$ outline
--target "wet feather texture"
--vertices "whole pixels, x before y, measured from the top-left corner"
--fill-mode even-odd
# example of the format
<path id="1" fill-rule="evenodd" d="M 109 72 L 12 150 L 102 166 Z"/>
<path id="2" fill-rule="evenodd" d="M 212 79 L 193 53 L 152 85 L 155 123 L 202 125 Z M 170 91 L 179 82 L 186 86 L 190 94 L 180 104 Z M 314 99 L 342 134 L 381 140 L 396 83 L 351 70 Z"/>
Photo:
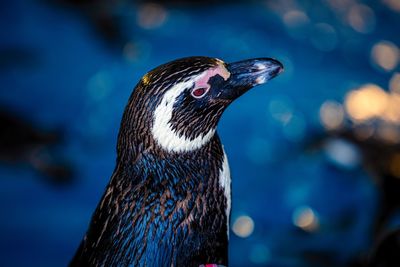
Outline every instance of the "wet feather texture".
<path id="1" fill-rule="evenodd" d="M 121 122 L 117 148 L 117 164 L 106 190 L 94 214 L 88 230 L 70 266 L 198 266 L 209 263 L 216 265 L 228 265 L 228 231 L 230 208 L 230 174 L 227 159 L 219 138 L 215 131 L 218 122 L 224 110 L 235 98 L 225 98 L 225 90 L 235 90 L 235 77 L 230 77 L 229 66 L 217 59 L 202 57 L 191 57 L 164 64 L 146 74 L 138 84 L 130 97 Z M 210 87 L 201 99 L 193 97 L 191 91 L 199 80 Z M 240 83 L 238 95 L 242 94 L 254 85 Z"/>

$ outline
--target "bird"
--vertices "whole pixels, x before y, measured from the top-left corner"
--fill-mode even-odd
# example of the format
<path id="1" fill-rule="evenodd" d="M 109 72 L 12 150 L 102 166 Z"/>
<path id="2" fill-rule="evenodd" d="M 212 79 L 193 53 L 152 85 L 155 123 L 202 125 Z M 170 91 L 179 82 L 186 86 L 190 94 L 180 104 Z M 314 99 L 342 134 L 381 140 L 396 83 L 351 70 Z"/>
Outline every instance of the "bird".
<path id="1" fill-rule="evenodd" d="M 231 181 L 228 161 L 216 129 L 222 113 L 232 102 L 253 87 L 266 82 L 283 72 L 283 65 L 273 58 L 255 58 L 232 63 L 226 63 L 216 58 L 197 56 L 178 59 L 159 66 L 143 76 L 134 89 L 123 114 L 117 141 L 117 153 L 116 166 L 105 191 L 93 215 L 88 229 L 75 255 L 71 261 L 69 266 L 228 266 L 229 221 L 231 206 Z"/>

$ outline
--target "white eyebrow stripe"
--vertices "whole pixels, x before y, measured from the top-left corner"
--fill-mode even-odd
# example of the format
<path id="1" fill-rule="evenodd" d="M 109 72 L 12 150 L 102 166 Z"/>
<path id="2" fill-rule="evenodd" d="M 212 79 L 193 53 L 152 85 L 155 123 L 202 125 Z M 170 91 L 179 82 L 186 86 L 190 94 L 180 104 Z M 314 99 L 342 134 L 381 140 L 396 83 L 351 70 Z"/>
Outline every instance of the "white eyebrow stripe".
<path id="1" fill-rule="evenodd" d="M 215 129 L 213 128 L 209 130 L 206 134 L 201 134 L 196 137 L 191 139 L 183 135 L 181 136 L 175 131 L 170 123 L 172 116 L 173 107 L 178 97 L 184 90 L 193 86 L 194 80 L 182 82 L 175 85 L 165 93 L 160 103 L 156 108 L 154 112 L 153 119 L 152 135 L 158 145 L 167 151 L 172 152 L 189 152 L 198 149 L 210 141 L 215 133 Z M 198 79 L 203 75 L 199 75 Z"/>
<path id="2" fill-rule="evenodd" d="M 193 138 L 189 138 L 184 135 L 180 134 L 175 130 L 173 128 L 170 122 L 172 117 L 173 109 L 175 103 L 182 92 L 196 85 L 203 86 L 207 85 L 209 90 L 209 86 L 208 82 L 210 78 L 216 75 L 221 75 L 226 80 L 231 76 L 223 64 L 219 64 L 214 68 L 208 69 L 189 81 L 181 82 L 176 84 L 165 93 L 160 103 L 156 108 L 153 115 L 152 135 L 157 144 L 167 151 L 172 152 L 186 152 L 198 149 L 210 141 L 215 133 L 215 128 L 211 128 L 207 133 L 201 133 L 197 136 Z M 176 74 L 189 69 L 187 68 L 179 72 L 173 73 Z"/>

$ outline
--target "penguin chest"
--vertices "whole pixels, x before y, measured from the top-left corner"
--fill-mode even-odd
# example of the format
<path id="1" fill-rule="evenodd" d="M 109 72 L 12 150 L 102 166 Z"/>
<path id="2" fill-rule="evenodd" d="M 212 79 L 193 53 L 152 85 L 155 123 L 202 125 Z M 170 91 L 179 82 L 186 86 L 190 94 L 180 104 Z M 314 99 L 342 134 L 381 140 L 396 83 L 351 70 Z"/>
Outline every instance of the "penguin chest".
<path id="1" fill-rule="evenodd" d="M 141 235 L 144 237 L 137 248 L 136 255 L 140 254 L 144 256 L 137 261 L 135 265 L 164 266 L 199 266 L 202 264 L 211 262 L 225 265 L 228 257 L 228 245 L 226 207 L 223 196 L 219 199 L 215 199 L 211 196 L 203 195 L 198 195 L 194 192 L 187 194 L 186 198 L 178 201 L 174 200 L 166 199 L 162 196 L 154 208 L 152 213 L 144 214 L 140 218 L 151 220 L 145 228 L 143 223 L 137 225 L 136 237 Z M 219 191 L 219 195 L 223 195 L 223 191 Z"/>

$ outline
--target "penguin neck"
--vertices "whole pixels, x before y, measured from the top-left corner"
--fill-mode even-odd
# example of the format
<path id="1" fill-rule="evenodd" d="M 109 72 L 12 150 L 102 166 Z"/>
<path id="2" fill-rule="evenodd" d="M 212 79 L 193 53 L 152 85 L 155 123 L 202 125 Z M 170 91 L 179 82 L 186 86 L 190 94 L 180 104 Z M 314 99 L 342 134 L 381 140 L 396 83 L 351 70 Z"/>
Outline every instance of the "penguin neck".
<path id="1" fill-rule="evenodd" d="M 134 226 L 136 230 L 146 224 L 151 229 L 158 227 L 159 231 L 148 235 L 131 235 L 142 239 L 133 241 L 145 245 L 143 251 L 140 247 L 136 253 L 148 258 L 151 253 L 151 248 L 162 239 L 170 243 L 175 249 L 170 256 L 173 263 L 183 263 L 193 262 L 199 265 L 209 262 L 215 262 L 227 265 L 228 225 L 230 206 L 230 182 L 229 171 L 224 150 L 216 133 L 209 143 L 197 150 L 186 153 L 168 153 L 157 147 L 148 148 L 139 156 L 134 164 L 124 163 L 118 167 L 118 173 L 136 173 L 134 181 L 129 175 L 123 175 L 125 182 L 112 182 L 112 184 L 128 183 L 130 188 L 135 188 L 132 201 L 135 205 L 132 216 L 121 216 L 121 220 L 127 220 L 121 225 L 132 225 L 131 221 L 138 222 Z M 151 207 L 152 215 L 142 213 Z M 139 262 L 144 259 L 135 259 Z"/>

